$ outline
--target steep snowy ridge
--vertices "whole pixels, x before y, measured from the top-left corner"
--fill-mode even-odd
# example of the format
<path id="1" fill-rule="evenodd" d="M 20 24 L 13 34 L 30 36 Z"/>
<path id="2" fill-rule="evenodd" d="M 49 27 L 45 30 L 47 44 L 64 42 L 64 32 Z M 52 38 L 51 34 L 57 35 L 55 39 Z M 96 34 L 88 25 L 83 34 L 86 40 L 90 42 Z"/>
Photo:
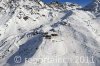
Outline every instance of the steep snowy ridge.
<path id="1" fill-rule="evenodd" d="M 100 66 L 100 21 L 99 16 L 97 17 L 92 13 L 88 11 L 81 10 L 81 7 L 75 4 L 67 3 L 63 4 L 55 3 L 49 4 L 45 4 L 40 0 L 1 0 L 0 3 L 0 66 Z M 59 63 L 55 61 L 51 62 L 53 59 L 56 60 L 60 59 Z M 80 58 L 85 58 L 85 59 L 80 61 Z M 67 60 L 64 62 L 61 61 L 65 59 Z M 42 60 L 44 59 L 48 59 L 46 61 Z M 87 59 L 88 57 L 88 61 Z"/>
<path id="2" fill-rule="evenodd" d="M 100 0 L 93 0 L 92 2 L 83 8 L 83 10 L 90 11 L 96 15 L 97 17 L 100 16 Z"/>

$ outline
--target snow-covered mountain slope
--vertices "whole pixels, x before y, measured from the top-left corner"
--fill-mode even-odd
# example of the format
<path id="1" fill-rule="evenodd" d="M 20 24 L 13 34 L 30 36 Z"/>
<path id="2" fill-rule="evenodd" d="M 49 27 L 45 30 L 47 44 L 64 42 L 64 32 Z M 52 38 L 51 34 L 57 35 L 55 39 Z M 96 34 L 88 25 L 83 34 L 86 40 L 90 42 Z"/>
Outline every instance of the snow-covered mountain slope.
<path id="1" fill-rule="evenodd" d="M 93 0 L 92 2 L 83 8 L 83 10 L 88 11 L 90 11 L 96 15 L 97 17 L 100 16 L 100 0 Z"/>
<path id="2" fill-rule="evenodd" d="M 68 3 L 67 3 L 63 5 L 55 3 L 56 4 L 51 4 L 49 5 L 45 4 L 39 0 L 1 0 L 0 3 L 0 66 L 100 66 L 100 22 L 100 17 L 95 17 L 95 15 L 88 11 L 79 10 L 76 8 L 80 8 L 80 6 Z"/>

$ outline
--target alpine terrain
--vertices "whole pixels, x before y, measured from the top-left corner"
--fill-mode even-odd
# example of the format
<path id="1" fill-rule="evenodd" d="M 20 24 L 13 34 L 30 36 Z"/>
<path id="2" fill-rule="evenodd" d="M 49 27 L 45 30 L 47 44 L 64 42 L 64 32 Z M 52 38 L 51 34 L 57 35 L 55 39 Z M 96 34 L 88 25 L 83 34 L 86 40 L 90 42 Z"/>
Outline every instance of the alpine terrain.
<path id="1" fill-rule="evenodd" d="M 46 4 L 40 0 L 0 0 L 0 66 L 100 66 L 100 0 L 95 0 L 86 6 L 84 7 L 79 6 L 79 5 L 67 2 L 62 4 L 62 3 L 57 2 L 53 2 L 49 4 Z"/>

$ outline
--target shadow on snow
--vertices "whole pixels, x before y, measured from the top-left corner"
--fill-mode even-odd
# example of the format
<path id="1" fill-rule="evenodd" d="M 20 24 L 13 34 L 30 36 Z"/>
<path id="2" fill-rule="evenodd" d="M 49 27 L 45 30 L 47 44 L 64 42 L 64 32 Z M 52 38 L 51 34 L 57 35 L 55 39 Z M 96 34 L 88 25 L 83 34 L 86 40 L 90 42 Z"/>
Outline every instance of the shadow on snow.
<path id="1" fill-rule="evenodd" d="M 25 62 L 25 59 L 28 59 L 31 58 L 35 53 L 39 46 L 42 42 L 43 39 L 41 35 L 38 35 L 29 40 L 24 44 L 19 47 L 19 50 L 13 55 L 8 60 L 7 63 L 10 64 L 10 66 L 15 66 L 16 64 L 21 64 Z M 16 63 L 15 60 L 17 60 L 17 61 L 19 60 L 20 63 Z M 14 59 L 16 57 L 20 59 Z M 19 57 L 20 57 L 20 58 Z"/>

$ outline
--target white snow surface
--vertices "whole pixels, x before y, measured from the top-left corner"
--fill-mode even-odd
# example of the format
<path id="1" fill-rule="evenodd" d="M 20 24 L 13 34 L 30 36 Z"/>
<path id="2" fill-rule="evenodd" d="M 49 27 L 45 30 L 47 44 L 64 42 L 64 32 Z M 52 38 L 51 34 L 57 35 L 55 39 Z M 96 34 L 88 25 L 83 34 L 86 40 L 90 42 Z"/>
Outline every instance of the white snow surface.
<path id="1" fill-rule="evenodd" d="M 56 4 L 48 5 L 43 3 L 42 1 L 38 0 L 0 0 L 0 66 L 100 66 L 100 17 L 96 17 L 95 15 L 88 11 L 79 10 L 80 6 L 68 3 L 69 4 L 63 5 Z"/>

